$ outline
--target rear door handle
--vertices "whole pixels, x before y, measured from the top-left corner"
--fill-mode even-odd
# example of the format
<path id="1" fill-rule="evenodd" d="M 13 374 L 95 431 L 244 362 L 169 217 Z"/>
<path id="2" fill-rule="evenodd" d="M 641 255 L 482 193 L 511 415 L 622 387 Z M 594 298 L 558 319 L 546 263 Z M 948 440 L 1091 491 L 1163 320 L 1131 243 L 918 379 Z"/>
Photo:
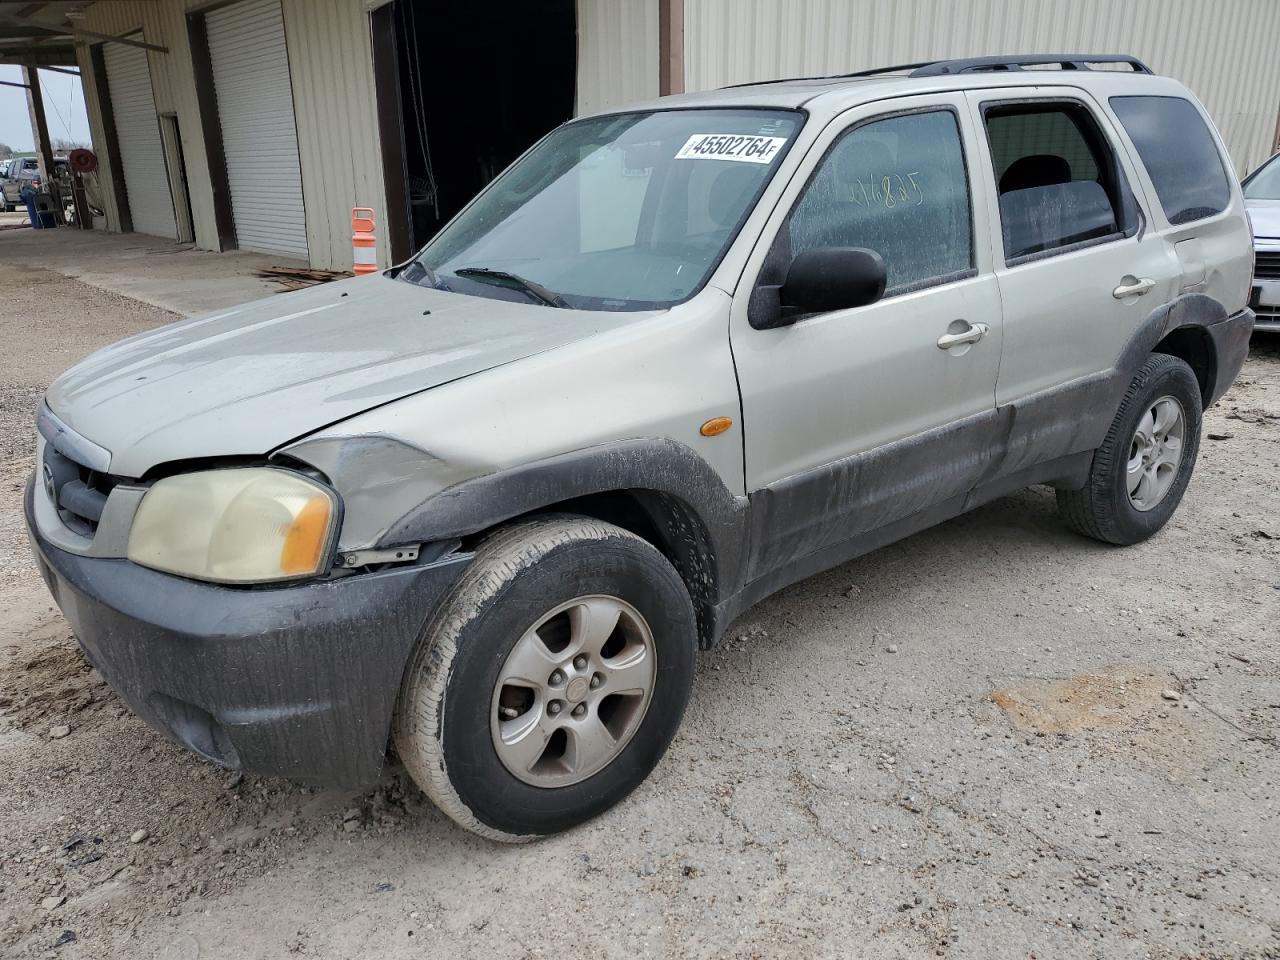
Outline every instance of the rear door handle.
<path id="1" fill-rule="evenodd" d="M 989 331 L 989 325 L 980 322 L 967 325 L 967 329 L 953 334 L 945 334 L 936 341 L 939 349 L 946 350 L 956 346 L 975 343 L 981 340 Z"/>
<path id="2" fill-rule="evenodd" d="M 1146 295 L 1155 285 L 1155 281 L 1149 278 L 1135 278 L 1127 275 L 1118 286 L 1112 292 L 1113 297 L 1119 301 L 1130 297 Z"/>

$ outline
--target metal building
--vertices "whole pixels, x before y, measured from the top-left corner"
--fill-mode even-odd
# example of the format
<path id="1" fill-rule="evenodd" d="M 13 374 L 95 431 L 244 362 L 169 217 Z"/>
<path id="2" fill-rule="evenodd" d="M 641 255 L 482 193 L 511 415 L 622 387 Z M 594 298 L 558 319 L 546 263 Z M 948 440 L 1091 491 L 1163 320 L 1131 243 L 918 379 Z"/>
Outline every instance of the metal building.
<path id="1" fill-rule="evenodd" d="M 0 62 L 76 64 L 82 74 L 104 195 L 106 229 L 144 232 L 216 250 L 240 248 L 306 259 L 316 268 L 351 268 L 350 209 L 359 204 L 377 211 L 379 262 L 392 263 L 426 241 L 470 196 L 541 135 L 573 115 L 665 93 L 790 76 L 844 73 L 881 65 L 1002 52 L 1127 52 L 1190 85 L 1217 121 L 1241 175 L 1269 156 L 1280 134 L 1280 62 L 1270 44 L 1280 33 L 1280 2 L 1271 0 L 916 0 L 468 0 L 79 0 L 75 2 L 15 3 L 0 1 Z"/>

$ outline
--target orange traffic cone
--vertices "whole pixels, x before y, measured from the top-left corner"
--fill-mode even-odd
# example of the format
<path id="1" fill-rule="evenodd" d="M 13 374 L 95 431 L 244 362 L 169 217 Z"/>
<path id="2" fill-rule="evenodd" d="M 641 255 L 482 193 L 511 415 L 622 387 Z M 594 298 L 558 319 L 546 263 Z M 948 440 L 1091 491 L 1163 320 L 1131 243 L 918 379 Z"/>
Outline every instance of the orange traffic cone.
<path id="1" fill-rule="evenodd" d="M 372 273 L 378 270 L 377 262 L 374 212 L 373 208 L 356 207 L 352 209 L 353 251 L 354 272 L 357 276 Z"/>

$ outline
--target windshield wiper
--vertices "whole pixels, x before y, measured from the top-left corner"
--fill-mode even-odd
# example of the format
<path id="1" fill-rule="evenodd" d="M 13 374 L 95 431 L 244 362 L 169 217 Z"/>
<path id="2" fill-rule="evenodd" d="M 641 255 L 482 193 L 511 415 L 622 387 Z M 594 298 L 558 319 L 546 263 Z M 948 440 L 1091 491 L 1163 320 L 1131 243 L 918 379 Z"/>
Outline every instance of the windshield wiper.
<path id="1" fill-rule="evenodd" d="M 562 308 L 571 308 L 562 296 L 550 290 L 538 283 L 505 270 L 499 270 L 486 267 L 463 267 L 452 271 L 457 276 L 476 280 L 480 282 L 489 282 L 498 281 L 500 285 L 511 285 L 547 305 Z"/>
<path id="2" fill-rule="evenodd" d="M 414 284 L 445 291 L 450 290 L 438 277 L 436 273 L 418 260 L 414 260 L 394 276 Z"/>

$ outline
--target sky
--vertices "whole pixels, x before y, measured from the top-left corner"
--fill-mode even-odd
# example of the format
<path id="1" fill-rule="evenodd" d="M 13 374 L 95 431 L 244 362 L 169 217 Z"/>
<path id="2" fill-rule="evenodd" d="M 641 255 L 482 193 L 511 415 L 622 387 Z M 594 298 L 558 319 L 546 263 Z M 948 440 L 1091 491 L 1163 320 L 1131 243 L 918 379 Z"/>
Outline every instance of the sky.
<path id="1" fill-rule="evenodd" d="M 81 83 L 78 77 L 41 70 L 39 74 L 44 96 L 46 118 L 51 140 L 66 139 L 89 144 L 90 137 Z M 16 151 L 31 151 L 34 147 L 25 89 L 0 85 L 0 143 L 7 144 Z M 23 71 L 19 66 L 0 65 L 0 80 L 23 82 Z"/>

